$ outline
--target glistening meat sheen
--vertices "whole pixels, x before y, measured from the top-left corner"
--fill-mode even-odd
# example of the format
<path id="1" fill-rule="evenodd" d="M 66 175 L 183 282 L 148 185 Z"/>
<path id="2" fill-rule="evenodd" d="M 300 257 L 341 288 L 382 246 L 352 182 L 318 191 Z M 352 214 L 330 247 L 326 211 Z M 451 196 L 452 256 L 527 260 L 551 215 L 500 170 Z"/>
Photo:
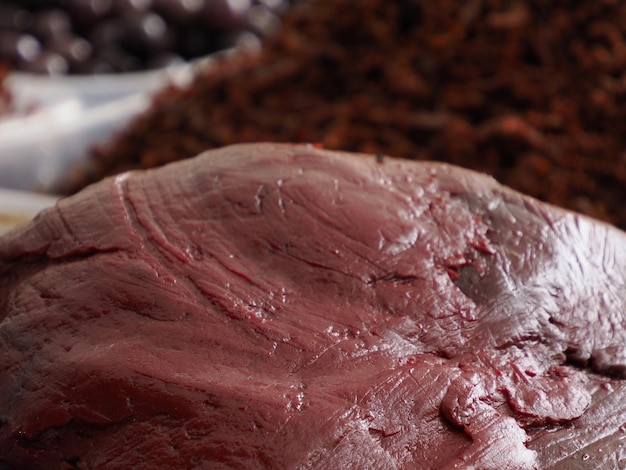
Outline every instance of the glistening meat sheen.
<path id="1" fill-rule="evenodd" d="M 160 169 L 127 173 L 102 181 L 44 211 L 34 221 L 0 238 L 0 461 L 12 468 L 45 469 L 311 468 L 442 469 L 624 468 L 626 457 L 626 235 L 614 227 L 542 203 L 505 188 L 487 176 L 448 165 L 327 151 L 309 145 L 250 144 L 223 148 Z"/>

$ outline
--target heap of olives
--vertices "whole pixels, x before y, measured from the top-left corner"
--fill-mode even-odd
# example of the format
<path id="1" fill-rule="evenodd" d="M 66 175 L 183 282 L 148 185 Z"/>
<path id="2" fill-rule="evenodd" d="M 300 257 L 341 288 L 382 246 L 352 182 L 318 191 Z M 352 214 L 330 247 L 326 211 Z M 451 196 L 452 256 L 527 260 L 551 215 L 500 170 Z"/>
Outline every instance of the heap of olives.
<path id="1" fill-rule="evenodd" d="M 15 70 L 45 74 L 95 74 L 128 72 L 159 68 L 203 56 L 247 41 L 258 42 L 260 38 L 275 31 L 280 25 L 280 16 L 290 6 L 291 0 L 5 0 L 0 3 L 0 62 Z"/>

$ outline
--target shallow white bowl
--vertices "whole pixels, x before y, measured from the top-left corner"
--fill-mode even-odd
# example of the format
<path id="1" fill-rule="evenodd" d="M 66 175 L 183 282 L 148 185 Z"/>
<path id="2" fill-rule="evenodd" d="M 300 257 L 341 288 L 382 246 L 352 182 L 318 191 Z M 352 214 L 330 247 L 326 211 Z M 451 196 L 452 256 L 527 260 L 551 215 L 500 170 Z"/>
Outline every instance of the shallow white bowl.
<path id="1" fill-rule="evenodd" d="M 247 47 L 226 50 L 190 63 L 182 64 L 156 71 L 92 76 L 69 76 L 49 77 L 18 73 L 9 74 L 6 85 L 15 99 L 16 114 L 0 119 L 0 187 L 21 190 L 51 192 L 63 182 L 71 168 L 87 155 L 90 147 L 105 140 L 149 106 L 153 93 L 170 83 L 182 86 L 189 82 L 198 69 L 213 66 L 218 58 L 235 53 Z"/>

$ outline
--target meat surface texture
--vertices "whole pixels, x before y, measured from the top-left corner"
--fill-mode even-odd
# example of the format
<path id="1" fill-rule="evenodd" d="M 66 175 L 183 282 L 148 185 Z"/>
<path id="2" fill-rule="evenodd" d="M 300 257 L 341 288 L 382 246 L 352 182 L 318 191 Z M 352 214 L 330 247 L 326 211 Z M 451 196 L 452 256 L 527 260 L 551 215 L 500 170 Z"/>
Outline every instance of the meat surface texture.
<path id="1" fill-rule="evenodd" d="M 332 152 L 305 145 L 256 144 L 227 147 L 155 170 L 127 173 L 92 185 L 0 239 L 0 461 L 10 468 L 105 468 L 109 469 L 188 468 L 564 469 L 626 468 L 626 235 L 614 227 L 544 204 L 507 189 L 485 175 L 447 165 Z"/>

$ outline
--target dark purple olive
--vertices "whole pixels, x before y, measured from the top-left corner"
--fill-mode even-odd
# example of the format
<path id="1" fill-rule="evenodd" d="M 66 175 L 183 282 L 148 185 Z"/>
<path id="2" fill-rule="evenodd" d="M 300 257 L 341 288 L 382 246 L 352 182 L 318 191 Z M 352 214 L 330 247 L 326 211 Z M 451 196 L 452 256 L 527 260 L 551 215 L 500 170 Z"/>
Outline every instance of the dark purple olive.
<path id="1" fill-rule="evenodd" d="M 46 10 L 38 12 L 34 17 L 31 29 L 32 34 L 42 40 L 52 37 L 56 35 L 68 33 L 71 29 L 70 19 L 67 13 L 58 9 Z"/>
<path id="2" fill-rule="evenodd" d="M 76 32 L 84 34 L 87 34 L 91 28 L 104 18 L 111 12 L 112 4 L 112 0 L 64 0 L 64 3 L 71 18 Z"/>
<path id="3" fill-rule="evenodd" d="M 170 49 L 172 41 L 172 35 L 166 23 L 162 17 L 155 13 L 149 13 L 142 15 L 134 15 L 126 18 L 124 34 L 121 41 L 123 46 L 127 49 L 137 54 L 147 56 Z"/>
<path id="4" fill-rule="evenodd" d="M 218 31 L 226 32 L 230 32 L 241 29 L 245 23 L 246 16 L 249 12 L 252 6 L 250 0 L 206 0 L 204 8 L 202 12 L 202 17 L 205 24 Z"/>
<path id="5" fill-rule="evenodd" d="M 58 54 L 49 51 L 45 51 L 40 54 L 34 60 L 21 63 L 19 68 L 24 71 L 38 74 L 59 75 L 67 74 L 69 70 L 69 65 L 65 58 Z"/>
<path id="6" fill-rule="evenodd" d="M 137 57 L 116 46 L 110 46 L 99 51 L 98 58 L 111 65 L 115 72 L 128 72 L 137 71 L 143 69 L 143 62 Z"/>
<path id="7" fill-rule="evenodd" d="M 112 14 L 119 17 L 123 16 L 146 12 L 151 9 L 153 0 L 112 0 Z"/>
<path id="8" fill-rule="evenodd" d="M 15 7 L 17 6 L 0 4 L 0 30 L 4 30 L 8 29 L 23 32 L 30 28 L 33 20 L 33 15 L 27 10 Z"/>
<path id="9" fill-rule="evenodd" d="M 41 45 L 37 39 L 30 35 L 26 34 L 22 34 L 12 31 L 4 31 L 0 33 L 0 56 L 5 60 L 15 64 L 29 62 L 35 60 L 41 52 Z"/>
<path id="10" fill-rule="evenodd" d="M 20 7 L 31 10 L 31 11 L 44 9 L 53 8 L 58 4 L 58 0 L 21 0 L 16 2 Z"/>
<path id="11" fill-rule="evenodd" d="M 202 10 L 206 2 L 212 0 L 179 0 L 175 1 L 169 0 L 153 0 L 153 5 L 154 11 L 158 13 L 169 23 L 176 25 L 183 25 L 193 21 Z"/>
<path id="12" fill-rule="evenodd" d="M 93 28 L 87 37 L 88 41 L 90 42 L 94 49 L 114 44 L 119 44 L 124 36 L 126 29 L 126 24 L 124 20 L 116 18 L 114 19 L 109 19 L 101 22 Z"/>
<path id="13" fill-rule="evenodd" d="M 52 37 L 46 44 L 47 49 L 57 53 L 66 59 L 71 68 L 76 66 L 77 64 L 86 62 L 91 57 L 93 49 L 89 42 L 79 37 L 68 34 L 63 34 Z"/>

